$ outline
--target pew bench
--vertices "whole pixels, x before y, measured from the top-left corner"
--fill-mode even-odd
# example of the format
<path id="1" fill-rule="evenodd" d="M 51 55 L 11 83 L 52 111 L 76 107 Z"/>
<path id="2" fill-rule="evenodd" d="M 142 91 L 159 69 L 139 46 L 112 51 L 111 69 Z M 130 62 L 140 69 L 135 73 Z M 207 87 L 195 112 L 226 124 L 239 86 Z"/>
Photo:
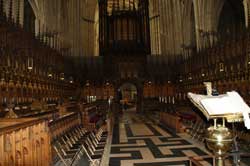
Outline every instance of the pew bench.
<path id="1" fill-rule="evenodd" d="M 182 128 L 181 128 L 182 126 L 181 119 L 177 114 L 173 113 L 164 112 L 160 112 L 160 122 L 167 126 L 168 127 L 172 130 L 177 133 L 183 132 Z"/>

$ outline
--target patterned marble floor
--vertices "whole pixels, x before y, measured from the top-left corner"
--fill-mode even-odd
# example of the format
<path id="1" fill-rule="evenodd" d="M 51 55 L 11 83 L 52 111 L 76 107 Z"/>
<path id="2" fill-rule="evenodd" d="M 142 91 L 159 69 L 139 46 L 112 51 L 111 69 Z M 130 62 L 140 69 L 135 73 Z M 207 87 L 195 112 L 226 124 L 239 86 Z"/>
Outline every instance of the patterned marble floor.
<path id="1" fill-rule="evenodd" d="M 109 162 L 109 166 L 188 166 L 189 162 L 188 158 L 196 156 L 206 156 L 209 154 L 202 147 L 195 145 L 183 137 L 179 135 L 173 133 L 163 126 L 156 125 L 151 122 L 142 115 L 138 115 L 133 111 L 125 111 L 123 116 L 117 119 L 113 130 L 113 135 Z M 202 163 L 202 165 L 207 166 L 211 166 L 212 161 L 209 159 Z"/>

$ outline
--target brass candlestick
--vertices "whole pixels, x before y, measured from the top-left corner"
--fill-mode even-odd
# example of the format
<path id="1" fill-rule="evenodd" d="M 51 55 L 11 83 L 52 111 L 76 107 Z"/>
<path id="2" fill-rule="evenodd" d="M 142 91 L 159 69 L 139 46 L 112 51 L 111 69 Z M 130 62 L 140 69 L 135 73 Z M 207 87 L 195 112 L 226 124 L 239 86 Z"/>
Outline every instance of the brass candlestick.
<path id="1" fill-rule="evenodd" d="M 207 130 L 208 131 L 207 134 L 206 142 L 209 149 L 214 152 L 215 158 L 215 162 L 216 166 L 223 166 L 225 165 L 224 160 L 226 153 L 230 151 L 232 147 L 233 141 L 233 135 L 231 131 L 225 126 L 225 120 L 223 117 L 223 123 L 222 125 L 220 124 L 217 125 L 217 119 L 214 119 L 214 126 L 209 127 Z"/>

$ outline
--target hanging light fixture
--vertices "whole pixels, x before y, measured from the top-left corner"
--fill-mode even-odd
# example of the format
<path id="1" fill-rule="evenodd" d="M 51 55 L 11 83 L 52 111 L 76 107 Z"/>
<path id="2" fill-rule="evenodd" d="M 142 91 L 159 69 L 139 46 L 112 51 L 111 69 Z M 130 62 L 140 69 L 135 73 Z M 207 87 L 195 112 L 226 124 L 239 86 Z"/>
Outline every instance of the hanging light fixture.
<path id="1" fill-rule="evenodd" d="M 192 74 L 190 72 L 189 75 L 188 79 L 191 80 L 192 80 Z"/>
<path id="2" fill-rule="evenodd" d="M 182 77 L 181 75 L 179 78 L 179 82 L 183 82 Z"/>
<path id="3" fill-rule="evenodd" d="M 88 80 L 87 79 L 85 86 L 87 86 L 87 88 L 90 84 Z"/>
<path id="4" fill-rule="evenodd" d="M 61 73 L 60 76 L 60 80 L 64 81 L 63 80 L 65 79 L 64 74 L 65 73 Z"/>
<path id="5" fill-rule="evenodd" d="M 33 68 L 33 58 L 32 57 L 28 57 L 28 70 L 32 70 Z"/>
<path id="6" fill-rule="evenodd" d="M 71 84 L 74 83 L 73 78 L 74 77 L 70 77 L 69 80 L 69 81 Z"/>
<path id="7" fill-rule="evenodd" d="M 220 67 L 219 71 L 222 72 L 224 71 L 224 64 L 222 63 L 218 64 L 220 65 Z"/>
<path id="8" fill-rule="evenodd" d="M 50 66 L 48 69 L 48 77 L 52 77 L 53 76 L 52 72 L 52 68 Z"/>
<path id="9" fill-rule="evenodd" d="M 86 86 L 89 86 L 90 85 L 88 81 L 86 84 Z"/>

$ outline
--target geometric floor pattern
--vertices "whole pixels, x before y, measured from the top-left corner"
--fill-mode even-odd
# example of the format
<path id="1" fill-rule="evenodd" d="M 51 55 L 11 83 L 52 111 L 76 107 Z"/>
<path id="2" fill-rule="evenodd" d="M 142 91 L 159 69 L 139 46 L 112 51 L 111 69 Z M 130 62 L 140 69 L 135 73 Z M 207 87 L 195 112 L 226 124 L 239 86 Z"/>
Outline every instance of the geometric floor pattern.
<path id="1" fill-rule="evenodd" d="M 177 135 L 169 130 L 168 128 L 154 124 L 144 117 L 133 112 L 125 112 L 123 116 L 116 120 L 113 131 L 111 150 L 109 162 L 109 166 L 189 166 L 189 157 L 202 156 L 208 156 L 207 152 L 200 147 L 198 147 L 182 137 Z M 202 165 L 207 166 L 211 166 L 212 158 L 202 162 Z"/>

